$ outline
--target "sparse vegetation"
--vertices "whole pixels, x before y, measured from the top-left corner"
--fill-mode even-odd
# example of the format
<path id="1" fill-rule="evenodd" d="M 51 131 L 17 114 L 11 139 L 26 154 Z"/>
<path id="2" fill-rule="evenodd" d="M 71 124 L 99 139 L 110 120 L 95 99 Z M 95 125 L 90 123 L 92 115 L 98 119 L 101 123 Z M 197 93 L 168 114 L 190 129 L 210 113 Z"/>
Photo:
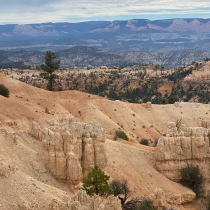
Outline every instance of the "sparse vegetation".
<path id="1" fill-rule="evenodd" d="M 206 62 L 201 63 L 199 62 L 194 62 L 190 65 L 176 68 L 166 68 L 158 65 L 150 64 L 142 64 L 130 65 L 125 67 L 115 66 L 109 67 L 104 73 L 97 69 L 91 69 L 89 74 L 83 72 L 79 73 L 75 71 L 65 70 L 57 70 L 55 67 L 56 73 L 54 69 L 51 75 L 45 71 L 41 73 L 42 78 L 36 74 L 28 75 L 21 73 L 21 77 L 17 75 L 19 80 L 38 87 L 46 87 L 46 81 L 48 82 L 47 89 L 50 90 L 54 87 L 55 90 L 62 90 L 61 86 L 66 88 L 65 89 L 75 90 L 79 89 L 86 92 L 108 98 L 112 100 L 118 100 L 127 101 L 131 103 L 145 103 L 149 101 L 153 104 L 172 104 L 176 101 L 185 101 L 183 102 L 193 101 L 206 104 L 210 102 L 210 86 L 208 82 L 200 83 L 199 82 L 194 84 L 185 82 L 184 78 L 192 73 L 193 70 L 202 70 Z M 160 93 L 158 89 L 165 84 L 172 84 L 172 92 L 165 91 Z M 47 69 L 47 64 L 41 65 L 43 70 Z M 148 74 L 147 70 L 153 71 L 153 74 Z M 51 62 L 58 62 L 60 61 L 54 61 L 54 57 Z M 7 70 L 3 70 L 6 75 Z M 12 78 L 14 76 L 14 72 L 11 75 Z M 59 67 L 60 63 L 55 64 Z M 65 81 L 65 85 L 61 84 Z M 55 76 L 60 74 L 60 77 Z"/>
<path id="2" fill-rule="evenodd" d="M 128 138 L 125 132 L 120 130 L 116 130 L 118 131 L 115 131 L 115 136 L 128 141 Z"/>
<path id="3" fill-rule="evenodd" d="M 128 199 L 130 196 L 130 192 L 131 192 L 128 186 L 128 181 L 125 179 L 121 180 L 123 181 L 117 180 L 113 180 L 110 184 L 110 186 L 114 193 L 114 196 L 117 196 L 121 201 L 122 206 L 123 206 L 127 203 Z"/>
<path id="4" fill-rule="evenodd" d="M 144 198 L 144 199 L 138 202 L 137 200 L 137 202 L 133 202 L 130 208 L 125 209 L 127 210 L 153 210 L 157 209 L 153 206 L 153 203 L 151 199 Z"/>
<path id="5" fill-rule="evenodd" d="M 149 142 L 148 139 L 141 139 L 140 143 L 144 145 L 149 146 Z"/>
<path id="6" fill-rule="evenodd" d="M 0 95 L 4 96 L 5 97 L 9 98 L 10 93 L 8 88 L 6 86 L 2 84 L 0 84 Z"/>
<path id="7" fill-rule="evenodd" d="M 204 177 L 201 172 L 197 164 L 197 166 L 189 165 L 187 165 L 187 166 L 183 168 L 180 170 L 181 178 L 181 184 L 185 186 L 190 188 L 191 189 L 195 192 L 197 196 L 201 196 L 203 192 L 204 178 Z"/>
<path id="8" fill-rule="evenodd" d="M 108 183 L 108 181 L 110 177 L 105 174 L 96 164 L 92 169 L 92 171 L 87 175 L 88 176 L 83 178 L 83 187 L 82 189 L 86 191 L 88 195 L 93 196 L 94 194 L 102 196 L 107 196 L 113 194 L 114 192 L 110 187 Z"/>
<path id="9" fill-rule="evenodd" d="M 155 139 L 154 143 L 154 147 L 156 147 L 158 143 L 158 139 Z"/>
<path id="10" fill-rule="evenodd" d="M 45 109 L 45 113 L 50 114 L 50 113 L 47 107 Z"/>
<path id="11" fill-rule="evenodd" d="M 207 197 L 207 206 L 206 210 L 210 210 L 210 199 L 208 195 Z"/>
<path id="12" fill-rule="evenodd" d="M 110 183 L 110 187 L 112 188 L 114 192 L 114 196 L 116 196 L 120 199 L 122 207 L 123 210 L 155 210 L 152 200 L 144 198 L 144 199 L 135 198 L 131 199 L 130 200 L 131 192 L 128 186 L 128 181 L 125 179 L 121 180 L 123 181 L 118 180 L 114 180 Z"/>
<path id="13" fill-rule="evenodd" d="M 170 104 L 174 104 L 175 102 L 174 96 L 171 94 L 170 95 L 168 98 L 168 103 Z"/>
<path id="14" fill-rule="evenodd" d="M 175 81 L 181 80 L 188 75 L 192 73 L 193 68 L 191 67 L 188 69 L 184 69 L 183 67 L 179 67 L 181 68 L 178 68 L 178 70 L 168 75 L 167 78 L 171 80 L 172 81 L 177 82 Z"/>

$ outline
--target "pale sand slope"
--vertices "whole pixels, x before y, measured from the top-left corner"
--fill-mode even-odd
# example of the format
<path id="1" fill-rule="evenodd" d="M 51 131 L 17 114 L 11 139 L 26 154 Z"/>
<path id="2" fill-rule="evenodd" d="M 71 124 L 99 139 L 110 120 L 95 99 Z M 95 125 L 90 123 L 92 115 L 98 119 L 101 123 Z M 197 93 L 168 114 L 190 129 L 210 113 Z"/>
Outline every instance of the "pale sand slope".
<path id="1" fill-rule="evenodd" d="M 154 139 L 160 136 L 153 128 L 158 128 L 161 132 L 166 133 L 166 123 L 170 121 L 175 121 L 183 117 L 183 122 L 190 126 L 199 126 L 201 118 L 209 120 L 209 105 L 198 104 L 194 103 L 181 103 L 178 108 L 173 105 L 153 105 L 149 111 L 144 105 L 138 104 L 130 104 L 126 102 L 112 101 L 96 96 L 91 95 L 91 99 L 88 101 L 88 94 L 76 91 L 51 92 L 36 88 L 12 79 L 0 74 L 0 83 L 4 84 L 9 88 L 11 95 L 8 99 L 0 96 L 0 128 L 18 133 L 20 137 L 17 144 L 3 138 L 2 133 L 0 136 L 0 161 L 1 169 L 15 168 L 19 169 L 15 173 L 11 172 L 8 178 L 0 175 L 0 193 L 2 209 L 12 209 L 18 203 L 37 203 L 41 206 L 49 204 L 53 198 L 65 200 L 72 195 L 65 184 L 58 181 L 54 177 L 48 170 L 44 164 L 41 157 L 41 146 L 40 142 L 30 137 L 27 133 L 29 129 L 29 123 L 33 120 L 37 122 L 42 126 L 47 126 L 46 120 L 56 119 L 62 117 L 78 117 L 82 122 L 96 121 L 102 124 L 106 129 L 108 134 L 114 134 L 114 130 L 120 127 L 117 123 L 122 124 L 126 132 L 141 137 Z M 167 193 L 181 196 L 191 192 L 178 184 L 170 181 L 153 168 L 153 153 L 149 152 L 121 143 L 108 140 L 106 144 L 107 148 L 108 164 L 106 171 L 111 177 L 111 179 L 121 178 L 125 178 L 129 180 L 129 184 L 135 192 L 135 197 L 144 195 L 147 196 L 152 195 L 155 188 L 161 188 Z M 44 113 L 46 107 L 56 114 L 52 115 Z M 139 148 L 151 148 L 137 144 Z M 146 125 L 146 129 L 141 127 Z M 3 162 L 7 166 L 2 166 Z M 78 112 L 81 111 L 81 117 Z"/>
<path id="2" fill-rule="evenodd" d="M 38 205 L 42 209 L 48 209 L 49 204 L 52 202 L 52 199 L 56 199 L 59 201 L 66 201 L 73 194 L 68 191 L 68 186 L 64 183 L 62 183 L 55 179 L 53 175 L 49 172 L 47 168 L 43 162 L 41 156 L 41 142 L 36 140 L 32 138 L 26 134 L 22 134 L 19 138 L 17 144 L 9 140 L 4 138 L 1 132 L 0 133 L 0 177 L 0 209 L 3 210 L 17 209 L 19 210 L 22 205 L 30 207 L 29 209 L 32 209 L 32 206 Z M 0 126 L 0 131 L 2 128 Z"/>
<path id="3" fill-rule="evenodd" d="M 110 140 L 106 140 L 106 150 L 108 158 L 108 166 L 106 169 L 106 173 L 111 176 L 111 179 L 128 179 L 128 184 L 132 192 L 132 197 L 144 197 L 153 199 L 154 195 L 153 193 L 156 188 L 162 189 L 166 196 L 166 200 L 173 202 L 177 204 L 182 201 L 191 196 L 192 192 L 186 188 L 179 184 L 168 180 L 165 176 L 160 173 L 154 168 L 153 153 L 143 150 L 134 147 Z"/>

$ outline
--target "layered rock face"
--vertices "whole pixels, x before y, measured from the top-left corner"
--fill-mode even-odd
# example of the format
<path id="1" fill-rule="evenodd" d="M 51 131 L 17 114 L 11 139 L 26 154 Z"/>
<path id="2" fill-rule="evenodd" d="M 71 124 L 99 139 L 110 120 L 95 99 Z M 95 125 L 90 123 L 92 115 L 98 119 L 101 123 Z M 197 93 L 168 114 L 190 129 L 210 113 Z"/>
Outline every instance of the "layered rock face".
<path id="1" fill-rule="evenodd" d="M 187 164 L 198 165 L 200 169 L 205 177 L 207 183 L 210 178 L 210 163 L 209 165 L 210 157 L 210 146 L 209 142 L 210 138 L 210 129 L 208 129 L 208 122 L 203 122 L 201 123 L 203 127 L 187 127 L 183 123 L 178 131 L 175 123 L 171 122 L 168 124 L 168 128 L 167 135 L 163 136 L 159 139 L 157 147 L 155 151 L 156 166 L 158 170 L 171 180 L 175 181 L 179 181 L 181 177 L 180 176 L 180 169 L 187 166 Z"/>
<path id="2" fill-rule="evenodd" d="M 105 139 L 106 141 L 105 129 L 101 128 L 101 125 L 95 122 L 85 123 L 80 123 L 78 118 L 65 118 L 53 122 L 49 122 L 50 127 L 41 129 L 35 121 L 30 124 L 30 134 L 36 138 L 42 141 L 43 154 L 43 158 L 49 169 L 58 179 L 67 180 L 70 186 L 73 191 L 77 188 L 82 178 L 87 175 L 95 164 L 99 166 L 102 170 L 106 167 L 107 161 L 105 150 Z"/>

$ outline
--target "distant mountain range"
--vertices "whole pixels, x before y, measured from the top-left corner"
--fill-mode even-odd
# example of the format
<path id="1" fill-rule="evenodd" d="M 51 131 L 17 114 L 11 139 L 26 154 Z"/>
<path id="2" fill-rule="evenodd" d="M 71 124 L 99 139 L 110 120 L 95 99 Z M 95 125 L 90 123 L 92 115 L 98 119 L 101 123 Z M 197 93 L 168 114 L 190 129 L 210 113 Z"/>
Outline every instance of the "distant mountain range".
<path id="1" fill-rule="evenodd" d="M 75 23 L 47 23 L 37 24 L 17 25 L 13 24 L 5 25 L 0 25 L 0 50 L 8 50 L 12 51 L 23 50 L 37 50 L 43 52 L 47 50 L 56 51 L 60 51 L 68 49 L 75 46 L 80 45 L 95 47 L 112 52 L 127 51 L 139 51 L 162 52 L 170 52 L 192 50 L 202 50 L 210 52 L 210 19 L 172 19 L 151 21 L 146 19 L 132 19 L 134 20 L 118 21 L 94 21 Z"/>
<path id="2" fill-rule="evenodd" d="M 126 51 L 120 52 L 110 52 L 99 49 L 93 47 L 81 46 L 77 46 L 71 48 L 67 50 L 56 52 L 57 58 L 61 60 L 61 68 L 74 68 L 72 67 L 82 68 L 102 66 L 112 66 L 116 65 L 121 66 L 136 64 L 158 64 L 167 67 L 176 67 L 190 64 L 196 61 L 201 61 L 207 58 L 210 58 L 210 53 L 203 51 L 194 51 L 192 50 L 176 52 L 169 53 L 165 52 L 150 52 L 142 51 L 140 52 L 136 51 L 130 52 Z M 25 51 L 20 51 L 12 52 L 4 51 L 0 51 L 0 64 L 5 68 L 11 67 L 24 68 L 30 66 L 34 67 L 35 65 L 39 65 L 44 63 L 45 57 L 45 53 L 38 51 Z"/>

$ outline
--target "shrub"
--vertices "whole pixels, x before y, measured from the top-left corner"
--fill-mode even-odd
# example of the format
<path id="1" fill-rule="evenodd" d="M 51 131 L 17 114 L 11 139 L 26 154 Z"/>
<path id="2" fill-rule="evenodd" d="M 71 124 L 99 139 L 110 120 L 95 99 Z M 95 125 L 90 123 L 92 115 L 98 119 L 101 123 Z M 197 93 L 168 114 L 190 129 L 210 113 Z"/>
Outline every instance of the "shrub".
<path id="1" fill-rule="evenodd" d="M 154 143 L 154 147 L 156 147 L 158 143 L 158 139 L 155 139 Z"/>
<path id="2" fill-rule="evenodd" d="M 120 138 L 128 141 L 128 137 L 127 137 L 126 133 L 120 130 L 116 131 L 115 132 L 115 136 L 116 136 Z"/>
<path id="3" fill-rule="evenodd" d="M 185 166 L 187 167 L 181 169 L 180 171 L 181 177 L 181 181 L 180 181 L 182 185 L 186 186 L 193 190 L 196 194 L 197 196 L 201 196 L 203 192 L 204 177 L 201 172 L 197 164 L 197 166 L 189 165 Z"/>
<path id="4" fill-rule="evenodd" d="M 113 189 L 114 193 L 114 196 L 119 196 L 117 195 L 123 194 L 122 184 L 120 180 L 114 180 L 110 183 L 110 187 Z"/>
<path id="5" fill-rule="evenodd" d="M 117 196 L 121 201 L 121 202 L 123 209 L 127 206 L 126 205 L 127 201 L 130 196 L 130 192 L 131 192 L 128 186 L 128 181 L 125 179 L 121 180 L 123 181 L 118 180 L 114 180 L 110 183 L 110 187 L 113 191 L 114 192 L 114 196 Z"/>
<path id="6" fill-rule="evenodd" d="M 128 202 L 128 203 L 131 202 L 131 205 L 128 205 L 128 209 L 127 207 L 126 210 L 155 210 L 155 206 L 154 208 L 152 200 L 145 198 L 143 200 L 139 200 L 135 199 Z"/>
<path id="7" fill-rule="evenodd" d="M 9 94 L 9 89 L 5 86 L 2 84 L 0 84 L 0 95 L 1 95 L 8 98 L 10 93 Z"/>
<path id="8" fill-rule="evenodd" d="M 174 104 L 175 102 L 174 96 L 171 94 L 170 95 L 168 98 L 168 103 L 170 104 Z"/>
<path id="9" fill-rule="evenodd" d="M 140 143 L 147 146 L 149 145 L 149 143 L 148 139 L 141 139 Z"/>
<path id="10" fill-rule="evenodd" d="M 46 106 L 45 113 L 50 114 L 50 113 L 47 107 Z"/>
<path id="11" fill-rule="evenodd" d="M 131 192 L 128 186 L 128 181 L 125 179 L 121 180 L 123 181 L 118 180 L 114 180 L 110 183 L 110 187 L 112 188 L 114 192 L 114 196 L 116 196 L 120 199 L 122 207 L 123 210 L 155 210 L 152 200 L 144 198 L 143 200 L 138 198 L 136 198 L 130 199 L 131 193 Z"/>

